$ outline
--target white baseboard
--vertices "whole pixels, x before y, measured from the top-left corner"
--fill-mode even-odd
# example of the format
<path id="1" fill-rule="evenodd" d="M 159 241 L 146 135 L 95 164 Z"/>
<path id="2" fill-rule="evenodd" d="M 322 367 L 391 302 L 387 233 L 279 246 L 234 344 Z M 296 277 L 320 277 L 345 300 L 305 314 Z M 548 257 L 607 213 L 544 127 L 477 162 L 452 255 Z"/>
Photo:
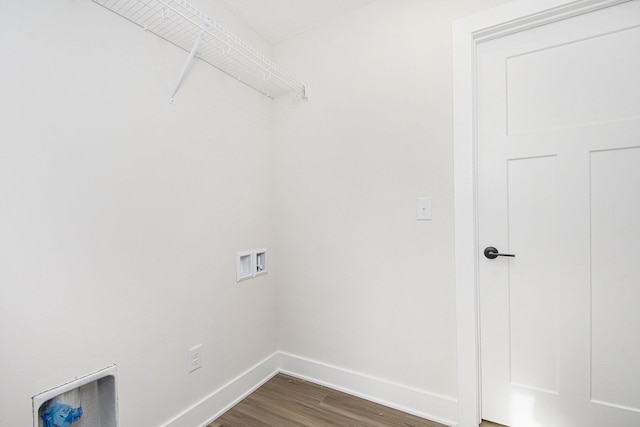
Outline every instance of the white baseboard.
<path id="1" fill-rule="evenodd" d="M 165 427 L 204 427 L 251 393 L 275 375 L 280 372 L 322 385 L 427 419 L 453 427 L 457 427 L 458 411 L 458 403 L 455 399 L 396 384 L 355 372 L 285 353 L 280 352 L 274 354 L 256 365 L 221 388 L 179 415 L 165 425 Z"/>
<path id="2" fill-rule="evenodd" d="M 197 426 L 204 427 L 210 423 L 247 396 L 279 372 L 280 360 L 279 352 L 274 354 L 256 365 L 174 418 L 164 425 L 167 427 L 193 427 Z"/>
<path id="3" fill-rule="evenodd" d="M 453 427 L 457 426 L 458 406 L 457 400 L 375 378 L 359 373 L 332 366 L 319 362 L 280 352 L 280 372 L 313 382 L 337 390 L 427 419 Z"/>

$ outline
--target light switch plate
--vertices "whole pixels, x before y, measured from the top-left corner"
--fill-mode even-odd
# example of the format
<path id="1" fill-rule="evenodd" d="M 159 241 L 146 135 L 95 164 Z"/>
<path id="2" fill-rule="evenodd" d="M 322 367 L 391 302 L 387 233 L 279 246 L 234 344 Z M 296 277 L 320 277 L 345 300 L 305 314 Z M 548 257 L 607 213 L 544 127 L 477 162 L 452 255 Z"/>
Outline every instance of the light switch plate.
<path id="1" fill-rule="evenodd" d="M 431 197 L 421 197 L 416 199 L 416 220 L 432 220 L 432 201 Z"/>

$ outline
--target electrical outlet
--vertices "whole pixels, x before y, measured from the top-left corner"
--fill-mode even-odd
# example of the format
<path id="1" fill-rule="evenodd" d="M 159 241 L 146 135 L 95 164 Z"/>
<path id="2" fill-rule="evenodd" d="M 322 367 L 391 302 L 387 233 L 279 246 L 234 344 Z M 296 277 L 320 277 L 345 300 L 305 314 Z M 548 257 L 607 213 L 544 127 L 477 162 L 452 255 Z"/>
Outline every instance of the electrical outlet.
<path id="1" fill-rule="evenodd" d="M 202 343 L 189 349 L 188 372 L 192 372 L 202 367 Z"/>

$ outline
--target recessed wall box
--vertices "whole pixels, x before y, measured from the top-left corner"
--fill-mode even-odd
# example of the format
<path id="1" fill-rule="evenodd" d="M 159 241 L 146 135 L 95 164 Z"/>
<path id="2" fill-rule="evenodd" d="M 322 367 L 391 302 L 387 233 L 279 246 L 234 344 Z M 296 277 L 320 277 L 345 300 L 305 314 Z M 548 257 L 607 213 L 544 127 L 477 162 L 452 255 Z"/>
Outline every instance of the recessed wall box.
<path id="1" fill-rule="evenodd" d="M 113 365 L 92 374 L 78 378 L 60 386 L 41 393 L 32 398 L 33 410 L 33 427 L 41 427 L 45 425 L 58 425 L 59 421 L 70 422 L 79 426 L 118 427 L 116 384 L 116 367 Z"/>
<path id="2" fill-rule="evenodd" d="M 268 271 L 268 249 L 264 248 L 254 251 L 255 257 L 254 265 L 255 267 L 255 275 L 257 276 L 266 274 Z"/>
<path id="3" fill-rule="evenodd" d="M 253 251 L 243 251 L 237 253 L 237 282 L 249 279 L 255 276 L 255 271 L 253 259 Z"/>

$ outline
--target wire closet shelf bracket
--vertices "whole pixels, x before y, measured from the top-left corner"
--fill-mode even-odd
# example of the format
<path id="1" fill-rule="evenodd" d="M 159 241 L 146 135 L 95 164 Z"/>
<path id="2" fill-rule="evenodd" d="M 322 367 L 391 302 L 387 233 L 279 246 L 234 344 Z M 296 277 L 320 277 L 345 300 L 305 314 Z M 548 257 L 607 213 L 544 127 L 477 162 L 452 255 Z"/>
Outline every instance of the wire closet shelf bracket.
<path id="1" fill-rule="evenodd" d="M 193 60 L 200 59 L 270 98 L 289 93 L 303 99 L 308 99 L 308 88 L 282 70 L 270 60 L 215 21 L 184 0 L 92 0 L 99 4 L 189 53 L 181 73 L 170 96 L 170 102 L 174 103 L 174 98 Z"/>

